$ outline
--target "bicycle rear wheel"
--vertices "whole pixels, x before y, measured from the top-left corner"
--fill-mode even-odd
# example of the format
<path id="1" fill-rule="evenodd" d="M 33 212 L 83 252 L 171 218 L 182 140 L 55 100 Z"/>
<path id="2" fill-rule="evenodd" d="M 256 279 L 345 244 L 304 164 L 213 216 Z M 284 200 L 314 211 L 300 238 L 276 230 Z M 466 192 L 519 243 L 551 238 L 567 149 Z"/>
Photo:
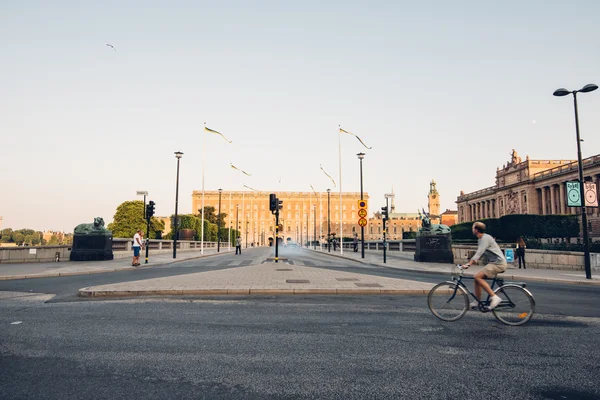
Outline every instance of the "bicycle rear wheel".
<path id="1" fill-rule="evenodd" d="M 469 305 L 468 296 L 464 289 L 454 282 L 443 282 L 432 288 L 428 296 L 428 306 L 433 315 L 444 321 L 455 321 L 464 316 L 467 311 Z"/>
<path id="2" fill-rule="evenodd" d="M 492 310 L 495 317 L 501 322 L 507 325 L 516 326 L 523 325 L 531 319 L 535 310 L 535 302 L 532 295 L 525 289 L 517 285 L 505 285 L 495 290 L 496 295 L 501 296 L 502 302 L 496 308 Z"/>

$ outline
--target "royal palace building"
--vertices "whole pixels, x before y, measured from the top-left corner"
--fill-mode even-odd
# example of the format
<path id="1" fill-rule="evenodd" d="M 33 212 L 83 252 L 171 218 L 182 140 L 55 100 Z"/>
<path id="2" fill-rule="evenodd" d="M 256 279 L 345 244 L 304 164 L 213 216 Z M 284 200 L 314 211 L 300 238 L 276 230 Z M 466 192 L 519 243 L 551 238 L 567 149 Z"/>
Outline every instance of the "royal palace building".
<path id="1" fill-rule="evenodd" d="M 342 192 L 340 214 L 340 192 L 280 192 L 276 193 L 278 198 L 283 201 L 283 207 L 280 211 L 279 221 L 283 228 L 282 237 L 303 244 L 307 241 L 313 241 L 316 233 L 317 240 L 327 237 L 328 229 L 328 210 L 331 232 L 340 238 L 340 216 L 342 223 L 344 237 L 352 237 L 355 232 L 360 232 L 357 213 L 361 193 L 351 192 Z M 224 190 L 221 194 L 221 212 L 228 215 L 225 219 L 227 227 L 235 228 L 236 224 L 244 242 L 248 234 L 248 243 L 255 243 L 259 245 L 266 245 L 274 238 L 275 217 L 269 209 L 269 192 L 253 191 L 228 191 Z M 217 214 L 219 211 L 219 191 L 204 191 L 204 205 L 214 207 Z M 202 207 L 202 191 L 194 191 L 192 195 L 192 212 L 197 214 Z M 368 194 L 364 193 L 364 198 L 368 200 Z"/>

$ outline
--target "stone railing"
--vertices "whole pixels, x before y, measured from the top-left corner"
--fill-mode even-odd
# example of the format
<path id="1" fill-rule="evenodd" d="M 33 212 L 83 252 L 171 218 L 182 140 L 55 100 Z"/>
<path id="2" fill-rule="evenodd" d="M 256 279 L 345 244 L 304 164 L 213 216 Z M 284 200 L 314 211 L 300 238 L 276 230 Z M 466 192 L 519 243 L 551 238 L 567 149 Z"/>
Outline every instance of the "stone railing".
<path id="1" fill-rule="evenodd" d="M 387 241 L 388 251 L 405 251 L 412 252 L 416 251 L 416 239 L 405 239 L 403 240 L 399 240 Z M 365 250 L 383 250 L 383 241 L 375 241 L 371 240 L 369 241 L 365 241 Z M 353 242 L 344 242 L 344 249 L 353 249 Z M 359 250 L 360 248 L 360 239 L 359 241 Z"/>
<path id="2" fill-rule="evenodd" d="M 538 180 L 570 172 L 578 171 L 578 162 L 575 161 L 568 164 L 564 164 L 554 168 L 539 172 L 533 175 L 533 181 Z M 583 167 L 590 167 L 596 165 L 600 165 L 600 156 L 594 156 L 582 160 Z"/>
<path id="3" fill-rule="evenodd" d="M 550 269 L 563 270 L 584 271 L 584 252 L 557 251 L 534 249 L 527 249 L 525 255 L 525 260 L 527 268 L 538 269 Z M 455 263 L 465 263 L 472 258 L 478 248 L 474 245 L 452 245 Z M 600 253 L 591 253 L 591 265 L 593 270 L 600 271 Z M 500 245 L 503 252 L 507 249 L 512 247 L 505 245 Z M 518 267 L 518 261 L 515 254 L 515 259 L 512 265 Z M 480 260 L 479 264 L 483 264 L 484 261 Z"/>
<path id="4" fill-rule="evenodd" d="M 479 190 L 478 191 L 462 195 L 457 197 L 457 202 L 464 201 L 468 200 L 472 198 L 477 198 L 486 195 L 492 194 L 498 189 L 497 186 L 494 186 Z"/>
<path id="5" fill-rule="evenodd" d="M 57 262 L 69 261 L 72 246 L 48 246 L 0 248 L 0 264 L 15 263 Z M 112 246 L 114 257 L 117 259 L 131 256 L 133 243 L 132 239 L 126 238 L 114 238 Z M 149 250 L 151 254 L 158 254 L 171 252 L 173 248 L 173 240 L 155 240 L 151 239 L 149 243 Z M 177 241 L 177 249 L 180 251 L 199 251 L 201 248 L 201 241 Z M 204 249 L 212 249 L 217 247 L 217 242 L 204 242 Z M 221 246 L 227 246 L 227 242 L 222 242 Z"/>

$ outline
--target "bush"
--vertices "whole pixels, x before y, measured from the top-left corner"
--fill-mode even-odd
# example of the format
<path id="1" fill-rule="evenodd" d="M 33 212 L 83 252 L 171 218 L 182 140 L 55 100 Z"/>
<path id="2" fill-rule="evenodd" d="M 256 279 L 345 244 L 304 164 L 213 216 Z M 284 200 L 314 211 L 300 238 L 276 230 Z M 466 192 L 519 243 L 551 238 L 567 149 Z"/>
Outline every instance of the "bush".
<path id="1" fill-rule="evenodd" d="M 508 215 L 497 219 L 485 219 L 481 220 L 487 227 L 486 232 L 500 241 L 511 242 L 515 241 L 520 237 L 533 239 L 546 238 L 558 238 L 575 237 L 579 236 L 579 224 L 577 216 L 571 215 Z M 452 235 L 453 241 L 473 240 L 471 229 L 473 222 L 467 222 L 451 226 Z"/>

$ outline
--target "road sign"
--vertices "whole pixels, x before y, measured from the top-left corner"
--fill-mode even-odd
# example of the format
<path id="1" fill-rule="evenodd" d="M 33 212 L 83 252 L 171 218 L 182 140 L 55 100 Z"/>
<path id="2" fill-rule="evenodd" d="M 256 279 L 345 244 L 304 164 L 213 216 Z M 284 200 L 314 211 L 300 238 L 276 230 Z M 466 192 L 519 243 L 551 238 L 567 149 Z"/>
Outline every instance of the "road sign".
<path id="1" fill-rule="evenodd" d="M 579 207 L 582 205 L 581 202 L 580 185 L 579 181 L 570 181 L 566 182 L 567 192 L 567 207 Z"/>
<path id="2" fill-rule="evenodd" d="M 358 212 L 358 216 L 361 218 L 366 218 L 367 216 L 367 211 L 364 209 L 359 209 Z"/>
<path id="3" fill-rule="evenodd" d="M 584 184 L 584 188 L 585 202 L 587 207 L 598 207 L 597 188 L 595 183 L 591 182 L 585 182 Z"/>
<path id="4" fill-rule="evenodd" d="M 363 200 L 365 199 L 361 200 L 358 200 L 358 208 L 361 209 L 366 209 L 368 208 L 368 204 L 367 200 Z"/>
<path id="5" fill-rule="evenodd" d="M 358 223 L 361 227 L 365 227 L 367 225 L 367 221 L 366 219 L 361 217 L 358 221 Z"/>
<path id="6" fill-rule="evenodd" d="M 514 262 L 514 254 L 513 249 L 505 249 L 505 256 L 507 263 L 511 263 Z"/>

